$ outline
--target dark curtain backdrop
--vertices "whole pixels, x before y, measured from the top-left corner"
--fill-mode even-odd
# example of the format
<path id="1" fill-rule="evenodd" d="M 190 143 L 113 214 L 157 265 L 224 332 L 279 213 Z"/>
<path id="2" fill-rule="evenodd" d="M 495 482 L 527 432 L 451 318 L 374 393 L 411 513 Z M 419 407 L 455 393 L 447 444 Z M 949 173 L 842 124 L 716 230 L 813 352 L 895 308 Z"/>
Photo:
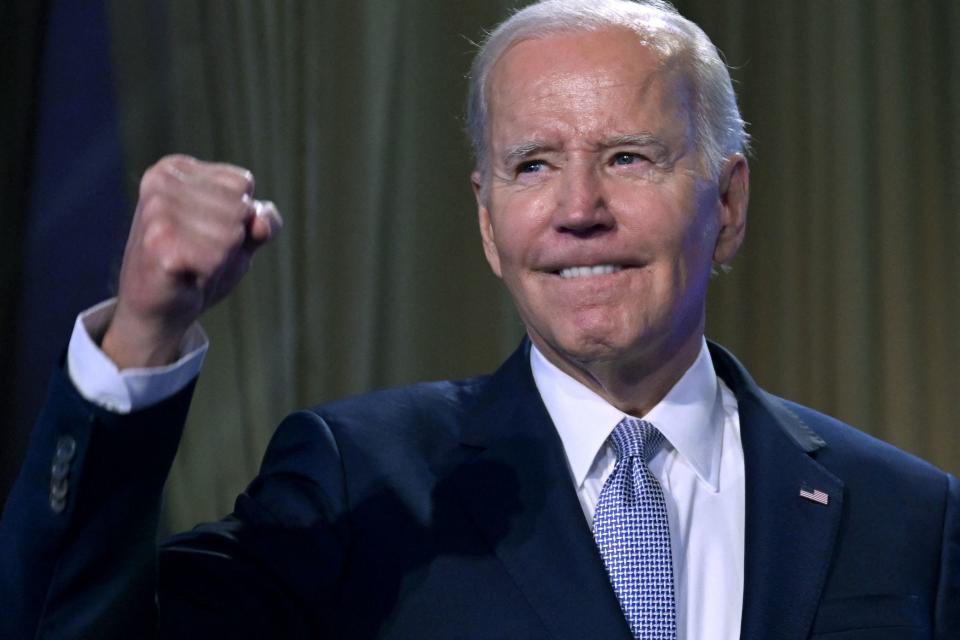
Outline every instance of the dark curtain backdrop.
<path id="1" fill-rule="evenodd" d="M 254 472 L 273 427 L 291 409 L 382 386 L 489 371 L 515 346 L 523 332 L 508 300 L 482 258 L 467 175 L 472 164 L 461 131 L 466 72 L 476 39 L 518 3 L 507 0 L 303 1 L 187 1 L 131 3 L 108 1 L 125 158 L 125 185 L 133 196 L 138 175 L 161 154 L 179 151 L 244 165 L 256 173 L 258 194 L 275 199 L 287 222 L 280 240 L 261 255 L 238 292 L 203 321 L 213 343 L 167 492 L 168 523 L 173 530 L 224 514 Z M 764 387 L 833 414 L 956 473 L 960 471 L 960 410 L 954 401 L 960 345 L 955 323 L 960 314 L 960 178 L 960 4 L 950 0 L 684 0 L 677 6 L 710 34 L 732 64 L 744 114 L 755 141 L 748 241 L 732 272 L 715 280 L 710 296 L 708 335 L 734 349 Z"/>

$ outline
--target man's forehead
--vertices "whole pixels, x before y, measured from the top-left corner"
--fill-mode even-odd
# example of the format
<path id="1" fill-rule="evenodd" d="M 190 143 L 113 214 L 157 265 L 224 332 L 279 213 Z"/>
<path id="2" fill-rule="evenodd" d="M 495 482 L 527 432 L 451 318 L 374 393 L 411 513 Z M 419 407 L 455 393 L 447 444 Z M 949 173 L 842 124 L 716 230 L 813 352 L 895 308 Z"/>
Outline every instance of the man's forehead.
<path id="1" fill-rule="evenodd" d="M 508 68 L 510 77 L 527 73 L 533 74 L 587 72 L 594 68 L 618 66 L 624 70 L 631 70 L 642 75 L 664 65 L 664 56 L 655 48 L 648 44 L 635 33 L 623 27 L 611 27 L 597 30 L 583 30 L 551 32 L 538 37 L 519 40 L 508 47 L 493 66 L 490 79 L 492 85 L 498 78 L 504 76 L 504 70 Z"/>
<path id="2" fill-rule="evenodd" d="M 592 137 L 591 144 L 603 145 L 608 138 L 633 135 L 664 128 L 677 115 L 678 107 L 687 107 L 685 98 L 679 94 L 670 65 L 663 65 L 659 55 L 641 44 L 635 34 L 619 29 L 613 34 L 600 32 L 564 33 L 519 43 L 502 57 L 492 75 L 488 97 L 489 113 L 494 146 L 528 144 L 532 141 L 543 141 L 545 146 L 553 145 L 552 138 L 573 134 Z"/>
<path id="3" fill-rule="evenodd" d="M 624 97 L 642 97 L 659 88 L 653 86 L 658 80 L 663 81 L 663 71 L 658 69 L 650 69 L 648 73 L 627 75 L 618 70 L 607 67 L 596 67 L 580 70 L 556 69 L 531 79 L 520 75 L 505 75 L 501 77 L 501 82 L 495 83 L 490 94 L 491 101 L 506 107 L 512 107 L 518 102 L 535 100 L 546 105 L 555 100 L 594 96 L 616 95 Z"/>
<path id="4" fill-rule="evenodd" d="M 657 84 L 670 84 L 675 65 L 665 63 L 660 54 L 644 45 L 634 33 L 620 27 L 599 31 L 563 32 L 518 42 L 504 53 L 493 68 L 487 88 L 488 103 L 491 110 L 516 108 L 532 102 L 547 106 L 551 100 L 564 100 L 572 97 L 582 100 L 606 94 L 623 100 L 641 98 L 657 88 Z"/>

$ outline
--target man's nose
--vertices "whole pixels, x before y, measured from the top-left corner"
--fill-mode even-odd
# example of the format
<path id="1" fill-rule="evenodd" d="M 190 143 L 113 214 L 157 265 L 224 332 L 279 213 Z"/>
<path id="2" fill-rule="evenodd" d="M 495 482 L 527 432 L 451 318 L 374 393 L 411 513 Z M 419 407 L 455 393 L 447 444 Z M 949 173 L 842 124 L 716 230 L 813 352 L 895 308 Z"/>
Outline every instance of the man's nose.
<path id="1" fill-rule="evenodd" d="M 609 209 L 602 178 L 595 167 L 586 164 L 572 163 L 563 168 L 555 216 L 555 224 L 558 231 L 572 233 L 581 236 L 589 236 L 611 229 L 614 225 L 614 219 Z"/>

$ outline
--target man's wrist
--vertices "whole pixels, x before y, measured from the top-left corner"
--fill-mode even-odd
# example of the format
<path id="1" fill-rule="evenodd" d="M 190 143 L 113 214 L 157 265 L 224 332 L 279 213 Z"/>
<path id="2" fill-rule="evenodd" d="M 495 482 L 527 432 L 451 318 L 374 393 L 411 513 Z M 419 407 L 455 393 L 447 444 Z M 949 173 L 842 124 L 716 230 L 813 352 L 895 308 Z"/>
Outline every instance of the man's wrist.
<path id="1" fill-rule="evenodd" d="M 67 364 L 69 377 L 82 396 L 89 401 L 116 413 L 126 413 L 151 405 L 175 394 L 198 375 L 208 347 L 208 339 L 198 324 L 188 329 L 175 355 L 176 361 L 163 366 L 121 369 L 98 345 L 96 338 L 104 335 L 114 313 L 116 300 L 108 300 L 89 309 L 78 316 L 68 349 Z"/>

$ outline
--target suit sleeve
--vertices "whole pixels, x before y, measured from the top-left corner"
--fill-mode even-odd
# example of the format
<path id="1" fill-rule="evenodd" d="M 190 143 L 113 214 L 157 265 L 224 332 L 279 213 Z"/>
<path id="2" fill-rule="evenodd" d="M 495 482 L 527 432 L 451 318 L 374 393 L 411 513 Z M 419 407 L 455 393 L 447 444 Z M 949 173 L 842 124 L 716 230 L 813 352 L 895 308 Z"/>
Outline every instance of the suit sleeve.
<path id="1" fill-rule="evenodd" d="M 259 474 L 236 502 L 234 513 L 219 522 L 205 524 L 156 545 L 161 492 L 180 439 L 193 385 L 160 404 L 126 415 L 112 414 L 83 399 L 62 371 L 54 376 L 46 404 L 32 435 L 26 461 L 0 521 L 0 638 L 132 638 L 235 637 L 314 637 L 335 614 L 336 589 L 347 545 L 346 495 L 337 445 L 327 424 L 313 412 L 295 413 L 281 424 L 270 443 Z"/>
<path id="2" fill-rule="evenodd" d="M 193 389 L 192 383 L 174 396 L 151 407 L 121 417 L 83 400 L 62 369 L 54 374 L 43 409 L 33 431 L 23 467 L 7 501 L 0 524 L 0 602 L 4 603 L 0 623 L 0 638 L 151 637 L 155 625 L 156 535 L 162 488 L 177 448 Z"/>
<path id="3" fill-rule="evenodd" d="M 948 479 L 948 485 L 946 505 L 942 556 L 937 605 L 937 638 L 943 639 L 960 638 L 960 483 L 952 474 Z"/>

